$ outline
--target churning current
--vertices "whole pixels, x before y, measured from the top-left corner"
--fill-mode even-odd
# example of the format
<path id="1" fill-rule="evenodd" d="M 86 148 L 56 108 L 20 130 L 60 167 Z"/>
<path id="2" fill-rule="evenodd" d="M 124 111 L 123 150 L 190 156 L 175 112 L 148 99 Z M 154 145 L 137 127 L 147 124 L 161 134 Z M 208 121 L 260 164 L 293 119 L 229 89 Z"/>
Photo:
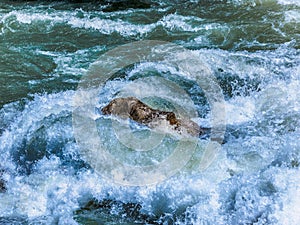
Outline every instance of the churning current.
<path id="1" fill-rule="evenodd" d="M 266 224 L 295 225 L 300 224 L 300 99 L 300 4 L 298 0 L 157 0 L 49 1 L 17 1 L 7 0 L 0 3 L 0 224 L 198 224 Z M 189 151 L 189 142 L 182 144 L 181 138 L 163 129 L 159 131 L 157 138 L 149 127 L 113 116 L 102 115 L 101 108 L 117 97 L 132 96 L 139 97 L 152 107 L 184 114 L 200 126 L 208 129 L 213 129 L 214 107 L 211 100 L 218 96 L 207 94 L 207 88 L 217 87 L 218 93 L 222 95 L 222 120 L 225 126 L 222 140 L 210 156 L 205 156 L 205 146 L 212 142 L 210 134 L 197 140 L 195 151 Z M 133 185 L 117 182 L 131 176 L 120 169 L 108 168 L 112 164 L 97 156 L 97 138 L 93 138 L 92 127 L 103 142 L 103 147 L 116 162 L 126 166 L 132 166 L 145 173 L 144 179 L 151 177 L 150 172 L 143 168 L 157 167 L 153 184 Z M 141 43 L 168 42 L 173 46 L 165 54 L 163 49 L 146 45 L 130 50 L 139 53 L 127 56 L 126 50 L 130 43 Z M 139 145 L 135 142 L 124 142 L 127 133 L 122 131 L 121 126 L 127 126 L 137 141 L 152 137 L 154 141 Z M 92 77 L 96 81 L 83 83 L 99 59 L 102 66 L 99 70 L 108 72 Z M 83 114 L 88 120 L 74 120 L 74 111 L 93 104 L 93 109 Z M 81 86 L 85 86 L 85 100 L 79 101 L 76 97 Z M 206 83 L 194 74 L 201 72 L 210 76 Z M 83 121 L 85 126 L 92 121 L 91 130 L 77 130 Z M 78 137 L 79 133 L 86 144 L 84 155 Z M 121 63 L 134 57 L 140 59 L 125 65 Z M 164 168 L 168 176 L 160 178 L 160 168 Z M 113 180 L 103 174 L 115 170 Z M 151 55 L 150 59 L 139 54 L 145 50 Z M 124 67 L 111 70 L 117 61 Z M 183 49 L 186 54 L 179 54 L 174 46 Z M 171 153 L 180 146 L 178 155 Z M 151 56 L 160 53 L 159 60 Z M 98 85 L 97 93 L 91 90 Z M 192 55 L 192 60 L 185 55 Z"/>

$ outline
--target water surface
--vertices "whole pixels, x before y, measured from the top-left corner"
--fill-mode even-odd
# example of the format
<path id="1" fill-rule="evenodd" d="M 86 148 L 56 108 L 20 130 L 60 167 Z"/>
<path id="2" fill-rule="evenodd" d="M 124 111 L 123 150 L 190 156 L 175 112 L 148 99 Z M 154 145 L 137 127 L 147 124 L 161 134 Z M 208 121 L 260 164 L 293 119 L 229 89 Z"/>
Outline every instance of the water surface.
<path id="1" fill-rule="evenodd" d="M 300 160 L 299 100 L 300 70 L 300 3 L 296 0 L 260 0 L 197 1 L 154 0 L 143 2 L 68 2 L 34 1 L 30 2 L 0 1 L 0 100 L 0 167 L 7 191 L 0 193 L 0 224 L 203 224 L 299 224 L 300 178 L 299 164 Z M 140 40 L 158 40 L 171 42 L 186 47 L 206 62 L 222 89 L 226 103 L 226 140 L 214 163 L 205 171 L 197 170 L 197 159 L 177 175 L 155 186 L 139 187 L 123 187 L 106 180 L 84 161 L 74 138 L 72 123 L 73 97 L 79 81 L 86 73 L 90 65 L 101 55 L 118 46 Z M 99 107 L 110 100 L 125 86 L 147 74 L 172 78 L 190 95 L 197 108 L 201 125 L 209 124 L 210 109 L 201 89 L 185 77 L 176 75 L 176 70 L 157 63 L 130 66 L 110 80 L 99 95 Z M 111 137 L 110 142 L 116 155 L 122 154 L 115 139 Z M 102 123 L 98 132 L 106 132 L 110 126 L 102 117 Z M 156 88 L 166 95 L 169 90 L 162 84 Z M 174 143 L 167 139 L 164 147 L 170 150 Z M 159 101 L 152 103 L 162 107 L 166 104 Z M 157 154 L 155 159 L 160 160 L 164 155 Z"/>

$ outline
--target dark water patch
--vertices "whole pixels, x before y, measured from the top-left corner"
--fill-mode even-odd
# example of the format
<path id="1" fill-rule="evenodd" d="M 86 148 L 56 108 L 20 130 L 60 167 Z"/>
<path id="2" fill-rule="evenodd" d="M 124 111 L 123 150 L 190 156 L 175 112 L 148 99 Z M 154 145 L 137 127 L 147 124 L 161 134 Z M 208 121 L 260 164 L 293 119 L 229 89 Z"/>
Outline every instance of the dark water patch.
<path id="1" fill-rule="evenodd" d="M 59 10 L 74 10 L 80 8 L 86 10 L 102 10 L 108 12 L 118 11 L 122 10 L 131 9 L 147 9 L 154 5 L 158 5 L 156 2 L 147 0 L 116 0 L 118 1 L 112 0 L 63 0 L 59 1 L 55 0 L 19 0 L 17 1 L 11 0 L 2 1 L 7 4 L 11 4 L 15 7 L 21 7 L 23 8 L 27 6 L 49 6 L 54 9 Z"/>
<path id="2" fill-rule="evenodd" d="M 20 112 L 24 110 L 25 107 L 28 102 L 26 99 L 23 99 L 9 104 L 7 104 L 2 108 L 0 110 L 0 136 L 6 129 L 10 128 L 9 127 L 16 119 L 20 114 Z"/>
<path id="3" fill-rule="evenodd" d="M 292 159 L 290 163 L 290 167 L 294 168 L 298 168 L 300 166 L 300 162 L 296 159 Z"/>
<path id="4" fill-rule="evenodd" d="M 239 76 L 230 74 L 224 74 L 222 70 L 219 70 L 222 75 L 223 76 L 218 76 L 218 80 L 220 87 L 221 87 L 226 100 L 236 96 L 248 96 L 253 92 L 258 92 L 261 90 L 260 85 L 260 81 L 256 79 L 251 79 L 250 77 L 240 78 Z"/>
<path id="5" fill-rule="evenodd" d="M 171 213 L 162 213 L 161 215 L 157 215 L 146 213 L 141 204 L 128 202 L 126 203 L 120 201 L 108 199 L 98 200 L 94 199 L 91 200 L 74 212 L 74 219 L 80 224 L 86 225 L 89 224 L 129 224 L 138 224 L 142 225 L 143 224 L 156 225 L 175 224 L 177 220 L 177 222 L 184 220 L 184 214 L 175 216 Z"/>
<path id="6" fill-rule="evenodd" d="M 149 9 L 151 6 L 151 4 L 144 1 L 136 0 L 130 0 L 128 1 L 124 0 L 114 1 L 110 0 L 112 1 L 108 1 L 108 6 L 107 6 L 102 10 L 105 12 L 109 12 L 122 10 L 133 9 Z"/>
<path id="7" fill-rule="evenodd" d="M 40 93 L 40 94 L 53 93 L 57 93 L 61 91 L 70 90 L 75 90 L 77 86 L 77 83 L 73 83 L 65 82 L 65 78 L 45 80 L 32 84 L 27 78 L 22 78 L 14 77 L 11 79 L 6 79 L 5 84 L 6 88 L 1 90 L 0 109 L 6 104 L 22 100 L 28 100 L 32 99 L 31 94 Z M 69 78 L 74 79 L 74 76 Z M 27 82 L 22 82 L 23 79 Z M 10 83 L 10 87 L 8 81 Z M 11 86 L 13 86 L 13 90 L 12 88 Z"/>
<path id="8" fill-rule="evenodd" d="M 3 180 L 3 175 L 5 171 L 6 170 L 1 169 L 1 166 L 0 168 L 0 193 L 4 193 L 6 190 L 6 186 L 4 178 Z"/>
<path id="9" fill-rule="evenodd" d="M 15 162 L 17 166 L 17 169 L 20 174 L 31 174 L 34 169 L 37 162 L 45 157 L 49 158 L 54 155 L 61 159 L 62 166 L 67 165 L 72 168 L 76 171 L 82 168 L 86 168 L 88 166 L 79 158 L 79 153 L 73 152 L 68 152 L 67 147 L 69 145 L 75 145 L 75 140 L 72 133 L 70 135 L 65 128 L 71 126 L 71 117 L 69 112 L 63 112 L 58 115 L 51 115 L 45 118 L 37 124 L 33 124 L 36 128 L 29 127 L 27 134 L 20 142 L 21 143 L 15 145 L 11 151 L 12 157 Z"/>
<path id="10" fill-rule="evenodd" d="M 105 199 L 100 201 L 95 199 L 91 200 L 79 209 L 74 212 L 74 217 L 77 222 L 84 225 L 91 224 L 107 224 L 105 223 L 114 224 L 151 224 L 155 225 L 160 223 L 156 222 L 156 219 L 152 217 L 141 212 L 142 206 L 138 203 L 122 203 L 124 202 L 109 199 Z"/>

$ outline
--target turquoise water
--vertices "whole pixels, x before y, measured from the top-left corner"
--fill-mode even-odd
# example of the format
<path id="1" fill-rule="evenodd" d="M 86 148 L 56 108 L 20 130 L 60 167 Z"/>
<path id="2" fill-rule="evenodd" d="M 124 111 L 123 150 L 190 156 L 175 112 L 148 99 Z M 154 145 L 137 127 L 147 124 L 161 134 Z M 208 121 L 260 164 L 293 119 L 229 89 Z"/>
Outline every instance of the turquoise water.
<path id="1" fill-rule="evenodd" d="M 45 1 L 0 1 L 0 102 L 0 169 L 4 171 L 2 176 L 6 189 L 0 196 L 0 224 L 196 224 L 300 224 L 298 207 L 300 203 L 299 166 L 300 159 L 299 130 L 300 112 L 299 108 L 300 62 L 300 3 L 296 0 L 284 0 L 172 1 L 110 1 L 57 2 Z M 175 175 L 158 184 L 138 187 L 122 186 L 104 178 L 87 162 L 80 152 L 80 147 L 76 142 L 71 116 L 76 106 L 73 101 L 79 82 L 86 77 L 91 64 L 101 56 L 119 46 L 145 40 L 167 41 L 184 47 L 200 60 L 216 79 L 224 95 L 226 114 L 226 127 L 225 140 L 213 163 L 206 170 L 200 170 L 197 164 L 199 155 L 195 154 L 187 166 Z M 97 96 L 97 108 L 101 107 L 119 94 L 137 94 L 140 88 L 144 94 L 156 93 L 175 99 L 178 105 L 188 109 L 190 104 L 184 101 L 181 92 L 168 90 L 167 83 L 160 82 L 138 83 L 139 79 L 152 76 L 167 78 L 180 87 L 191 99 L 199 116 L 196 122 L 202 126 L 210 127 L 211 109 L 202 89 L 184 73 L 174 67 L 156 62 L 145 62 L 129 66 L 120 71 L 105 84 Z M 134 158 L 138 163 L 160 161 L 169 154 L 176 142 L 171 138 L 165 139 L 162 147 L 147 155 L 134 155 L 131 150 L 120 147 L 116 137 L 110 134 L 111 124 L 96 111 L 92 118 L 97 122 L 99 134 L 106 134 L 107 145 L 114 157 L 120 156 L 127 164 Z M 166 100 L 148 98 L 148 103 L 160 108 L 173 110 Z M 132 123 L 132 128 L 146 134 L 150 130 Z M 187 62 L 187 67 L 196 66 L 191 62 Z"/>

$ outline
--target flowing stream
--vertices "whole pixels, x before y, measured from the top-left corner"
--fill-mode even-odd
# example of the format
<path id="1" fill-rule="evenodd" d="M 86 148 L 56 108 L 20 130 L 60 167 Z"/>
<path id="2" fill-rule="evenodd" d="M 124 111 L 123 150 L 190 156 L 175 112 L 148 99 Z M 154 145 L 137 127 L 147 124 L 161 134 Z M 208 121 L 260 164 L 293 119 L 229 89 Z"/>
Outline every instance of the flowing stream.
<path id="1" fill-rule="evenodd" d="M 197 225 L 212 224 L 264 224 L 295 225 L 300 224 L 300 72 L 300 2 L 296 0 L 152 0 L 132 1 L 128 0 L 90 1 L 16 1 L 4 0 L 0 2 L 0 188 L 0 224 L 193 224 Z M 163 181 L 153 185 L 132 186 L 120 185 L 104 177 L 83 157 L 74 132 L 73 112 L 76 108 L 74 101 L 78 85 L 87 75 L 92 64 L 100 57 L 119 46 L 145 40 L 165 41 L 181 46 L 201 60 L 221 88 L 224 99 L 226 130 L 224 140 L 213 161 L 206 169 L 200 169 L 199 164 L 203 148 L 209 138 L 200 139 L 195 153 L 184 168 Z M 197 114 L 195 122 L 204 127 L 210 127 L 211 107 L 201 87 L 177 68 L 163 63 L 143 61 L 120 70 L 107 80 L 97 95 L 96 106 L 98 110 L 118 95 L 128 96 L 142 93 L 149 105 L 167 110 L 175 110 L 168 98 L 189 112 L 191 102 Z M 160 162 L 170 154 L 178 141 L 175 137 L 167 136 L 152 152 L 135 154 L 130 147 L 121 145 L 111 128 L 122 123 L 118 119 L 104 116 L 96 109 L 91 117 L 97 125 L 98 134 L 106 140 L 105 145 L 111 155 L 125 163 L 140 166 Z M 149 128 L 131 122 L 131 127 L 141 139 L 149 134 Z M 195 67 L 194 61 L 186 61 L 187 68 Z M 168 79 L 174 87 L 180 87 L 181 92 L 171 89 Z M 153 93 L 157 94 L 157 98 L 150 98 Z M 181 61 L 180 55 L 175 59 Z"/>

